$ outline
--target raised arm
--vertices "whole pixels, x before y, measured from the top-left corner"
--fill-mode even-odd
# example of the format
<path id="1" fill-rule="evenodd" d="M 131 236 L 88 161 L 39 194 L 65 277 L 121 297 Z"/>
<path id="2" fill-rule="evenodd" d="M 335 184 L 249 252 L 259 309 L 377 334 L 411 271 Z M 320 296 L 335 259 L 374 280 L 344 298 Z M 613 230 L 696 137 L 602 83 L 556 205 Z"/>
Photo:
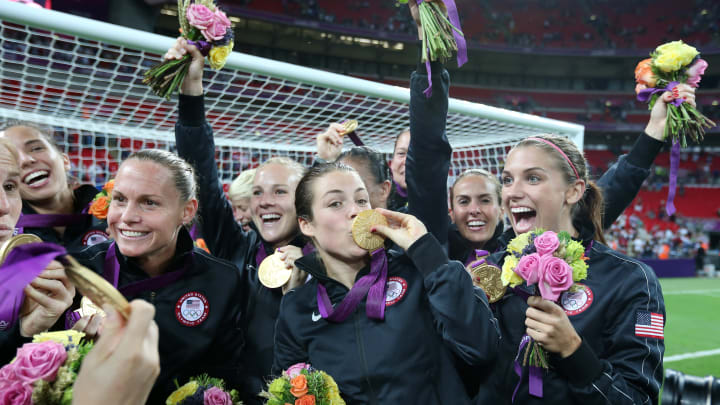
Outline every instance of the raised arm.
<path id="1" fill-rule="evenodd" d="M 165 58 L 178 58 L 188 53 L 192 55 L 193 60 L 188 73 L 181 87 L 179 98 L 179 117 L 174 129 L 178 155 L 194 166 L 198 176 L 199 192 L 199 217 L 201 230 L 209 249 L 215 256 L 232 261 L 242 247 L 249 243 L 248 234 L 242 230 L 242 226 L 235 221 L 231 204 L 226 198 L 219 178 L 215 156 L 215 147 L 212 130 L 205 117 L 202 77 L 204 58 L 195 46 L 188 45 L 184 39 L 178 39 L 176 45 L 168 51 Z"/>
<path id="2" fill-rule="evenodd" d="M 429 86 L 425 64 L 418 62 L 417 71 L 412 73 L 411 80 L 410 119 L 410 141 L 406 165 L 406 177 L 408 197 L 408 212 L 422 221 L 441 244 L 446 248 L 450 221 L 448 211 L 447 180 L 452 150 L 446 135 L 446 126 L 448 107 L 449 75 L 440 62 L 431 62 L 432 95 L 428 99 L 423 92 Z M 411 1 L 411 10 L 420 31 L 419 22 L 415 12 L 417 5 Z"/>

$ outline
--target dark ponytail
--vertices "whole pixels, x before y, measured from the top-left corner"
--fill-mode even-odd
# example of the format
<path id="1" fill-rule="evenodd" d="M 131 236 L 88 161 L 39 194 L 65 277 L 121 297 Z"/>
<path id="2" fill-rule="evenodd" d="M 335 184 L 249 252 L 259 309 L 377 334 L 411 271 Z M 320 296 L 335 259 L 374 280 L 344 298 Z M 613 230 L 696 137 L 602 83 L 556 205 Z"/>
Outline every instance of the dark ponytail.
<path id="1" fill-rule="evenodd" d="M 601 188 L 593 181 L 589 180 L 586 183 L 586 189 L 582 198 L 573 209 L 573 221 L 580 220 L 589 219 L 594 227 L 594 234 L 593 238 L 604 244 L 606 244 L 603 232 L 604 198 Z"/>

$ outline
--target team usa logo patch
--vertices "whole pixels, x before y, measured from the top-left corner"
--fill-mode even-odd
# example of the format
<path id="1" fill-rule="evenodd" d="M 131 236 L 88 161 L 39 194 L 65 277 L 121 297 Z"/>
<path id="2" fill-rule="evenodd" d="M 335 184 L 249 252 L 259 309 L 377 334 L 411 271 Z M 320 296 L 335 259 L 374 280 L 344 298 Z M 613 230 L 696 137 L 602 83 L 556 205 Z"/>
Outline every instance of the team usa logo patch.
<path id="1" fill-rule="evenodd" d="M 407 290 L 407 284 L 406 280 L 400 277 L 390 277 L 387 282 L 386 295 L 386 307 L 394 304 L 400 301 L 404 296 Z"/>
<path id="2" fill-rule="evenodd" d="M 178 301 L 175 308 L 176 319 L 182 324 L 186 326 L 193 327 L 202 323 L 207 317 L 209 313 L 209 305 L 205 296 L 197 292 L 188 292 L 181 297 Z"/>
<path id="3" fill-rule="evenodd" d="M 579 314 L 585 311 L 592 304 L 594 297 L 592 290 L 586 285 L 577 283 L 578 290 L 574 292 L 567 291 L 562 294 L 560 300 L 563 308 L 568 316 L 571 316 Z"/>
<path id="4" fill-rule="evenodd" d="M 85 246 L 92 246 L 103 242 L 109 239 L 109 235 L 101 230 L 92 230 L 86 233 L 85 233 L 82 239 L 82 244 Z"/>

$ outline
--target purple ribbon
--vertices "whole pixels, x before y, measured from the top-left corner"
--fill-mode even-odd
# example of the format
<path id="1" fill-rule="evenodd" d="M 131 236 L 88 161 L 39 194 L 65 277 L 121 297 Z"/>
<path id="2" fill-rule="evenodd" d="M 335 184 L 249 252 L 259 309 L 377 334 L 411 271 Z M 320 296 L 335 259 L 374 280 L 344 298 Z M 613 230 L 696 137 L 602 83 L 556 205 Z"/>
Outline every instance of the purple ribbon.
<path id="1" fill-rule="evenodd" d="M 471 268 L 482 264 L 486 262 L 486 258 L 489 254 L 489 252 L 484 250 L 478 249 L 474 249 L 474 257 L 471 253 L 466 261 L 465 266 Z"/>
<path id="2" fill-rule="evenodd" d="M 368 318 L 384 320 L 385 300 L 388 267 L 387 258 L 384 248 L 380 248 L 372 252 L 371 257 L 371 268 L 369 273 L 358 280 L 348 293 L 338 305 L 333 308 L 325 287 L 322 283 L 318 283 L 317 290 L 317 301 L 319 310 L 322 317 L 333 322 L 342 322 L 350 315 L 354 312 L 363 297 L 367 295 L 366 308 L 366 313 Z"/>
<path id="3" fill-rule="evenodd" d="M 539 398 L 543 398 L 543 371 L 541 367 L 533 366 L 529 366 L 528 378 L 529 380 L 529 393 L 534 396 Z M 522 339 L 518 348 L 518 352 L 514 361 L 514 370 L 519 378 L 519 380 L 514 390 L 512 397 L 513 404 L 517 394 L 517 393 L 522 383 L 522 371 L 523 369 L 522 364 L 523 350 L 533 341 L 526 333 Z"/>
<path id="4" fill-rule="evenodd" d="M 13 326 L 19 320 L 19 311 L 25 296 L 24 288 L 42 272 L 51 261 L 66 254 L 65 248 L 55 244 L 40 242 L 17 246 L 9 253 L 7 259 L 0 268 L 0 330 L 5 330 Z"/>
<path id="5" fill-rule="evenodd" d="M 197 47 L 200 52 L 203 56 L 207 56 L 212 46 L 209 42 L 202 40 L 195 41 L 189 40 L 187 42 L 188 45 L 193 45 Z"/>
<path id="6" fill-rule="evenodd" d="M 407 198 L 407 190 L 403 189 L 398 183 L 393 180 L 394 186 L 395 184 L 395 189 L 398 194 L 399 195 L 404 198 Z"/>
<path id="7" fill-rule="evenodd" d="M 193 253 L 190 253 L 187 257 L 182 268 L 176 271 L 168 272 L 158 276 L 128 284 L 118 288 L 119 279 L 120 265 L 117 259 L 116 254 L 115 242 L 112 242 L 108 248 L 105 259 L 103 277 L 122 293 L 125 296 L 132 296 L 148 290 L 157 290 L 173 283 L 181 278 L 192 264 L 193 258 Z"/>
<path id="8" fill-rule="evenodd" d="M 665 88 L 650 88 L 644 89 L 639 91 L 637 95 L 637 100 L 643 102 L 648 102 L 653 94 L 659 93 L 663 93 L 666 91 L 672 92 L 675 87 L 680 83 L 675 81 L 674 81 L 669 83 Z M 680 107 L 684 101 L 683 99 L 679 98 L 674 98 L 671 103 L 677 107 Z"/>
<path id="9" fill-rule="evenodd" d="M 670 166 L 669 183 L 668 196 L 666 204 L 666 211 L 669 217 L 676 213 L 676 208 L 674 204 L 674 200 L 676 192 L 677 184 L 677 178 L 679 165 L 680 155 L 680 146 L 679 142 L 675 141 L 672 146 L 670 158 Z"/>
<path id="10" fill-rule="evenodd" d="M 364 146 L 364 144 L 358 135 L 357 135 L 356 131 L 353 131 L 346 134 L 350 139 L 353 143 L 354 145 L 359 146 Z"/>
<path id="11" fill-rule="evenodd" d="M 454 0 L 443 0 L 447 10 L 449 19 L 451 23 L 457 30 L 453 30 L 452 33 L 457 45 L 457 62 L 459 68 L 468 61 L 467 52 L 467 46 L 466 41 L 462 32 L 459 15 L 457 9 L 457 7 Z M 427 98 L 431 97 L 432 93 L 431 67 L 429 61 L 430 57 L 428 52 L 427 59 L 425 63 L 429 86 L 423 92 Z M 418 7 L 425 0 L 417 0 Z"/>

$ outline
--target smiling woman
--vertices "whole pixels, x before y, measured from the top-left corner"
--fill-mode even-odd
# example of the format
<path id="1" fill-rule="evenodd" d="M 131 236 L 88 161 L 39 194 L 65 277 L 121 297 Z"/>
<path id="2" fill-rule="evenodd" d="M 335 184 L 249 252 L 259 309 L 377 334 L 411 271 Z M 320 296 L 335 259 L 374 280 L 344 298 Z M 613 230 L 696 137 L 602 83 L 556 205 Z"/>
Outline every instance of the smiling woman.
<path id="1" fill-rule="evenodd" d="M 72 303 L 75 292 L 74 287 L 70 284 L 60 263 L 52 260 L 40 275 L 23 289 L 25 296 L 19 311 L 19 321 L 15 324 L 8 325 L 8 320 L 0 318 L 0 364 L 4 364 L 14 357 L 16 349 L 26 342 L 27 338 L 53 327 L 63 313 Z M 19 188 L 20 178 L 20 170 L 18 166 L 18 153 L 14 145 L 8 139 L 0 138 L 0 181 L 2 185 L 0 192 L 0 243 L 4 243 L 13 236 L 16 224 L 21 212 L 21 201 Z M 8 302 L 0 301 L 0 306 L 8 305 Z"/>
<path id="2" fill-rule="evenodd" d="M 109 236 L 104 232 L 107 227 L 106 222 L 89 215 L 87 209 L 98 191 L 93 185 L 83 185 L 76 187 L 68 181 L 68 172 L 70 168 L 70 162 L 67 155 L 61 152 L 52 141 L 52 129 L 43 127 L 33 123 L 10 120 L 0 130 L 0 135 L 13 143 L 18 151 L 18 163 L 20 171 L 19 191 L 23 201 L 22 216 L 18 224 L 18 228 L 24 228 L 24 232 L 35 234 L 45 241 L 63 245 L 71 252 L 80 250 L 87 246 L 106 240 Z"/>
<path id="3" fill-rule="evenodd" d="M 235 364 L 242 375 L 241 398 L 245 404 L 262 404 L 262 399 L 256 395 L 263 390 L 270 371 L 273 355 L 273 337 L 280 304 L 284 293 L 305 281 L 307 277 L 294 266 L 294 261 L 312 248 L 300 234 L 294 204 L 296 187 L 306 168 L 298 163 L 285 157 L 270 158 L 256 169 L 252 184 L 250 200 L 251 219 L 255 230 L 247 232 L 235 220 L 233 208 L 220 185 L 215 154 L 213 131 L 205 119 L 202 77 L 204 58 L 196 48 L 180 38 L 164 57 L 171 59 L 191 55 L 193 60 L 180 90 L 178 116 L 175 131 L 178 154 L 192 164 L 198 172 L 199 182 L 200 227 L 209 249 L 216 256 L 230 261 L 238 267 L 242 288 L 235 298 L 243 309 L 241 322 L 245 340 L 242 363 Z M 258 266 L 277 249 L 281 260 L 287 270 L 292 269 L 290 280 L 281 288 L 269 288 L 262 284 L 258 276 Z"/>
<path id="4" fill-rule="evenodd" d="M 241 334 L 231 332 L 237 330 L 240 307 L 237 297 L 239 290 L 239 275 L 231 263 L 218 259 L 193 246 L 193 242 L 185 226 L 192 221 L 198 208 L 196 196 L 197 183 L 193 169 L 189 164 L 171 152 L 160 150 L 143 150 L 133 154 L 122 163 L 116 176 L 107 219 L 114 242 L 108 241 L 90 247 L 75 255 L 79 262 L 101 274 L 118 288 L 128 300 L 143 298 L 156 306 L 155 320 L 160 330 L 159 348 L 162 370 L 147 403 L 161 403 L 174 389 L 173 380 L 182 381 L 199 374 L 207 373 L 237 385 L 237 373 L 234 367 L 240 360 Z"/>

